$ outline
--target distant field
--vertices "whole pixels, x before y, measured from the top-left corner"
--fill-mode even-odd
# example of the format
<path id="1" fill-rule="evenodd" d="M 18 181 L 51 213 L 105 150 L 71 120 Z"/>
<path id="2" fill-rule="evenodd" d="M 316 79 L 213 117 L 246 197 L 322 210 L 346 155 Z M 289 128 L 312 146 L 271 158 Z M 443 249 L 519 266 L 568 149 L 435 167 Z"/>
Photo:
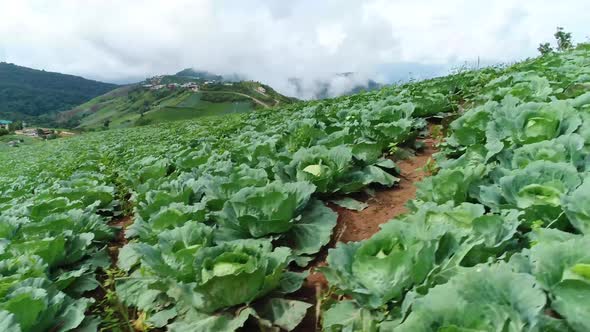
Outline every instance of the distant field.
<path id="1" fill-rule="evenodd" d="M 193 93 L 186 97 L 186 98 L 176 105 L 178 107 L 196 107 L 200 104 L 202 103 L 201 98 L 202 93 Z"/>
<path id="2" fill-rule="evenodd" d="M 137 85 L 122 87 L 95 98 L 69 111 L 62 114 L 59 123 L 67 127 L 90 130 L 104 129 L 106 123 L 110 129 L 131 127 L 137 125 L 136 121 L 143 115 L 148 122 L 155 123 L 165 121 L 184 120 L 207 116 L 241 113 L 257 109 L 274 107 L 280 105 L 292 103 L 294 100 L 279 94 L 270 87 L 257 82 L 245 81 L 239 83 L 225 84 L 210 84 L 206 86 L 200 86 L 198 93 L 184 88 L 151 90 L 143 88 Z M 181 84 L 186 78 L 181 78 Z"/>
<path id="3" fill-rule="evenodd" d="M 159 122 L 183 120 L 207 116 L 219 115 L 235 113 L 241 113 L 249 111 L 252 109 L 251 103 L 247 102 L 225 103 L 212 103 L 201 101 L 198 107 L 181 107 L 179 103 L 179 107 L 172 107 L 170 106 L 155 110 L 145 114 L 146 118 L 153 121 Z"/>
<path id="4" fill-rule="evenodd" d="M 34 138 L 26 136 L 20 135 L 7 135 L 3 136 L 0 136 L 0 152 L 11 149 L 15 149 L 7 144 L 7 143 L 11 141 L 22 139 L 24 141 L 21 143 L 19 143 L 19 146 L 35 144 L 36 143 L 41 142 L 41 140 Z"/>

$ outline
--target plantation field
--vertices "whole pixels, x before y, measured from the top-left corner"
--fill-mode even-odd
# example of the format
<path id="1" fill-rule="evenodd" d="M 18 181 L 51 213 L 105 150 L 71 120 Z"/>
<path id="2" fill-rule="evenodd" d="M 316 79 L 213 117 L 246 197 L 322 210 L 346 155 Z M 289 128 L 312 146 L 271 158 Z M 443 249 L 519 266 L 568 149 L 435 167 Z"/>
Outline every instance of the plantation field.
<path id="1" fill-rule="evenodd" d="M 0 325 L 3 331 L 291 331 L 310 318 L 311 327 L 329 331 L 590 331 L 590 232 L 590 45 L 582 44 L 572 51 L 549 54 L 508 67 L 494 67 L 338 98 L 213 117 L 97 132 L 0 152 Z M 359 211 L 374 203 L 370 196 L 388 189 L 392 195 L 409 170 L 402 159 L 422 152 L 426 135 L 438 151 L 422 171 L 431 174 L 416 185 L 415 199 L 408 202 L 406 212 L 381 225 L 378 231 L 365 240 L 340 242 L 342 225 L 334 204 Z M 183 119 L 189 111 L 177 100 L 143 116 Z M 310 298 L 300 288 L 309 286 L 311 274 L 325 278 L 327 286 Z"/>
<path id="2" fill-rule="evenodd" d="M 178 107 L 198 107 L 201 102 L 201 93 L 192 93 L 187 97 L 180 102 L 175 105 Z"/>
<path id="3" fill-rule="evenodd" d="M 144 114 L 146 119 L 148 119 L 155 123 L 170 121 L 184 120 L 208 116 L 222 115 L 232 113 L 237 113 L 250 111 L 252 107 L 251 103 L 247 102 L 229 103 L 214 103 L 200 100 L 200 93 L 193 93 L 185 92 L 178 94 L 169 96 L 158 101 L 158 106 L 151 109 Z M 116 128 L 121 128 L 133 126 L 135 122 L 140 118 L 140 114 L 134 111 L 133 108 L 128 109 L 129 105 L 125 102 L 121 100 L 114 100 L 98 111 L 84 118 L 80 126 L 84 128 L 101 128 L 106 120 L 110 121 L 109 127 Z M 144 103 L 139 101 L 138 104 Z"/>
<path id="4" fill-rule="evenodd" d="M 198 107 L 184 107 L 180 106 L 172 107 L 170 106 L 155 110 L 145 114 L 145 118 L 159 122 L 185 120 L 208 116 L 215 116 L 236 113 L 242 113 L 252 110 L 252 106 L 250 102 L 220 103 L 212 103 L 201 101 Z"/>
<path id="5" fill-rule="evenodd" d="M 0 136 L 0 152 L 7 151 L 9 151 L 14 148 L 8 145 L 9 142 L 14 141 L 19 141 L 18 146 L 29 145 L 31 145 L 36 143 L 40 141 L 39 140 L 35 138 L 19 135 L 7 135 L 3 136 Z M 21 142 L 18 140 L 22 140 L 22 142 Z"/>
<path id="6" fill-rule="evenodd" d="M 203 116 L 213 116 L 250 111 L 255 108 L 268 108 L 275 105 L 294 103 L 295 99 L 282 96 L 270 87 L 257 82 L 246 81 L 224 84 L 220 83 L 201 85 L 203 92 L 197 92 L 183 88 L 164 88 L 156 90 L 147 89 L 139 85 L 125 86 L 93 99 L 69 111 L 60 113 L 57 122 L 65 126 L 75 127 L 84 130 L 92 130 L 110 128 L 126 128 L 149 123 L 191 119 Z M 262 89 L 267 92 L 262 93 L 257 89 Z M 180 82 L 184 82 L 185 78 L 180 78 Z M 142 120 L 142 114 L 147 117 Z"/>

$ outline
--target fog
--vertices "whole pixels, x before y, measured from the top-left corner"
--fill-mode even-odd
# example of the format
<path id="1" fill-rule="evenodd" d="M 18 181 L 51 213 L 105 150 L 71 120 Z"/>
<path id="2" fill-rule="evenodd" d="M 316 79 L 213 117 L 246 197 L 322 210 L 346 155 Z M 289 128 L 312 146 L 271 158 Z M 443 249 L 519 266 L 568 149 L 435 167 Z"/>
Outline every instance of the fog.
<path id="1" fill-rule="evenodd" d="M 109 82 L 129 83 L 160 74 L 171 74 L 188 67 L 223 74 L 240 74 L 250 79 L 261 81 L 288 95 L 311 99 L 317 92 L 319 82 L 330 82 L 329 95 L 337 95 L 369 80 L 385 83 L 443 75 L 453 68 L 466 63 L 495 63 L 510 62 L 536 55 L 538 43 L 551 40 L 556 26 L 561 25 L 573 33 L 576 41 L 584 41 L 588 33 L 585 21 L 590 5 L 587 0 L 543 1 L 475 1 L 459 0 L 443 1 L 327 0 L 323 1 L 243 0 L 171 0 L 167 1 L 59 0 L 48 1 L 28 0 L 0 0 L 0 60 L 35 68 L 72 74 Z M 294 79 L 301 83 L 299 89 L 291 83 Z M 340 73 L 355 73 L 345 76 Z"/>

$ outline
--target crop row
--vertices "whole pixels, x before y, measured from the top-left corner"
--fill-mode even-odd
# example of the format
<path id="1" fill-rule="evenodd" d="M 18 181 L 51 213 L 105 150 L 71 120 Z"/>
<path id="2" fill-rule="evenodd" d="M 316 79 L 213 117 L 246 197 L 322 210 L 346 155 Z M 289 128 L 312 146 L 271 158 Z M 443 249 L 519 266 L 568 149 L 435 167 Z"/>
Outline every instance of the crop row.
<path id="1" fill-rule="evenodd" d="M 328 266 L 323 270 L 334 292 L 346 296 L 344 301 L 325 301 L 324 330 L 333 331 L 588 331 L 590 327 L 590 307 L 586 298 L 590 293 L 590 186 L 590 48 L 583 46 L 570 53 L 543 57 L 525 65 L 517 65 L 484 86 L 471 107 L 452 123 L 437 158 L 439 171 L 419 184 L 416 199 L 410 203 L 411 212 L 382 225 L 381 230 L 368 240 L 339 245 L 328 254 Z"/>
<path id="2" fill-rule="evenodd" d="M 576 328 L 573 322 L 539 314 L 548 306 L 562 317 L 568 316 L 540 293 L 538 286 L 527 294 L 527 283 L 535 280 L 532 242 L 554 244 L 555 238 L 580 241 L 584 217 L 584 188 L 586 125 L 583 110 L 586 103 L 588 50 L 582 46 L 576 51 L 529 61 L 507 69 L 492 68 L 340 98 L 201 121 L 102 132 L 20 148 L 0 157 L 0 326 L 6 331 L 88 331 L 162 328 L 172 331 L 232 331 L 244 326 L 293 330 L 311 305 L 288 296 L 299 288 L 307 273 L 304 268 L 329 241 L 338 216 L 321 202 L 323 198 L 360 191 L 370 185 L 395 186 L 396 165 L 382 153 L 397 144 L 419 149 L 413 143 L 426 124 L 424 119 L 475 105 L 452 125 L 453 129 L 440 160 L 441 172 L 421 184 L 412 214 L 389 224 L 370 241 L 341 245 L 331 252 L 325 272 L 333 286 L 353 300 L 336 303 L 324 313 L 325 330 L 401 327 L 431 319 L 451 317 L 451 312 L 434 315 L 437 289 L 443 298 L 463 296 L 457 285 L 480 281 L 475 271 L 496 275 L 480 286 L 485 290 L 500 289 L 505 281 L 527 297 L 522 311 L 498 310 L 490 299 L 485 302 L 497 316 L 493 323 L 517 321 L 532 327 L 531 319 Z M 124 231 L 125 243 L 117 257 L 109 257 L 118 234 Z M 104 309 L 106 302 L 125 322 L 118 326 Z M 132 217 L 133 223 L 124 230 L 115 225 L 124 217 Z M 465 295 L 463 305 L 478 310 L 475 302 Z M 567 147 L 548 157 L 557 143 Z M 584 266 L 575 266 L 572 273 L 583 276 Z M 573 208 L 558 210 L 568 198 Z M 569 233 L 542 231 L 550 226 Z M 561 301 L 566 308 L 579 309 L 569 301 Z M 539 203 L 545 199 L 554 211 Z M 492 259 L 493 265 L 476 265 Z M 536 183 L 546 173 L 548 181 Z M 547 147 L 529 146 L 546 142 Z M 570 221 L 578 214 L 580 223 Z"/>

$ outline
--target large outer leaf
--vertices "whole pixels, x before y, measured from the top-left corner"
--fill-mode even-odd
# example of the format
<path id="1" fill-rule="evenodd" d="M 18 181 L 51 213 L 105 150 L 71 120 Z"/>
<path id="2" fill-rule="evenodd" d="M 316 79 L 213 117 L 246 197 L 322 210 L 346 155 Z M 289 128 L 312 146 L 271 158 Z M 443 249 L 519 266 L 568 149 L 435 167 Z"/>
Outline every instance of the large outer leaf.
<path id="1" fill-rule="evenodd" d="M 20 332 L 22 331 L 20 327 L 16 321 L 15 318 L 14 314 L 4 310 L 0 310 L 0 329 L 1 331 L 10 332 Z"/>
<path id="2" fill-rule="evenodd" d="M 482 164 L 476 167 L 470 167 L 450 169 L 443 169 L 437 174 L 427 178 L 416 184 L 417 190 L 416 195 L 417 199 L 428 202 L 433 202 L 441 204 L 451 201 L 458 203 L 466 201 L 468 197 L 471 187 L 475 185 L 490 170 Z"/>
<path id="3" fill-rule="evenodd" d="M 578 236 L 562 233 L 568 237 L 563 238 L 542 236 L 537 238 L 539 242 L 530 251 L 530 259 L 532 272 L 539 282 L 550 294 L 552 298 L 551 307 L 563 316 L 569 325 L 577 331 L 584 331 L 590 328 L 589 318 L 590 306 L 586 298 L 590 293 L 590 238 L 586 236 Z"/>
<path id="4" fill-rule="evenodd" d="M 280 285 L 282 275 L 291 254 L 290 248 L 280 247 L 272 250 L 270 243 L 263 241 L 237 241 L 233 243 L 225 243 L 219 246 L 203 249 L 198 252 L 195 260 L 196 274 L 196 286 L 193 291 L 201 296 L 203 303 L 191 303 L 192 294 L 179 294 L 187 291 L 181 289 L 186 287 L 181 285 L 175 296 L 187 297 L 190 304 L 206 312 L 212 312 L 220 308 L 233 306 L 238 304 L 247 303 L 266 294 Z"/>
<path id="5" fill-rule="evenodd" d="M 426 241 L 422 242 L 416 240 L 416 229 L 412 224 L 394 220 L 384 226 L 382 230 L 370 239 L 359 243 L 352 242 L 347 244 L 339 243 L 335 249 L 330 249 L 327 260 L 328 266 L 321 269 L 330 284 L 338 287 L 343 293 L 351 296 L 362 304 L 373 308 L 377 308 L 392 299 L 400 296 L 403 289 L 410 286 L 415 282 L 422 282 L 434 262 L 435 245 Z"/>
<path id="6" fill-rule="evenodd" d="M 42 317 L 43 311 L 47 310 L 49 305 L 47 297 L 47 292 L 43 289 L 27 287 L 24 287 L 9 295 L 10 297 L 6 299 L 0 308 L 13 314 L 23 331 L 30 331 Z"/>
<path id="7" fill-rule="evenodd" d="M 511 163 L 511 168 L 524 168 L 534 161 L 541 160 L 555 162 L 564 162 L 572 164 L 582 170 L 586 168 L 584 157 L 588 153 L 584 145 L 584 139 L 580 136 L 576 134 L 571 134 L 558 137 L 555 139 L 526 145 L 514 150 Z"/>
<path id="8" fill-rule="evenodd" d="M 577 230 L 585 234 L 590 234 L 590 177 L 586 177 L 582 185 L 568 195 L 563 198 L 563 208 L 571 223 Z"/>
<path id="9" fill-rule="evenodd" d="M 380 167 L 369 165 L 359 170 L 352 172 L 346 177 L 338 182 L 339 191 L 343 193 L 348 193 L 357 192 L 368 185 L 376 183 L 388 187 L 392 186 L 400 180 L 396 177 L 386 172 Z"/>
<path id="10" fill-rule="evenodd" d="M 486 138 L 485 133 L 486 127 L 491 117 L 491 113 L 494 107 L 497 107 L 497 103 L 493 102 L 489 102 L 484 105 L 470 110 L 465 113 L 451 124 L 452 134 L 448 140 L 452 145 L 468 146 L 485 143 Z"/>
<path id="11" fill-rule="evenodd" d="M 562 197 L 576 188 L 580 185 L 581 180 L 575 167 L 570 164 L 564 163 L 555 163 L 543 161 L 537 161 L 528 165 L 525 169 L 516 171 L 511 175 L 501 178 L 500 183 L 504 196 L 509 203 L 522 209 L 534 206 L 546 206 L 560 209 L 561 201 Z"/>
<path id="12" fill-rule="evenodd" d="M 225 314 L 215 315 L 207 315 L 193 311 L 188 314 L 182 319 L 168 325 L 168 330 L 171 332 L 233 332 L 242 327 L 248 318 L 256 312 L 249 308 L 248 309 L 242 310 L 235 316 Z"/>
<path id="13" fill-rule="evenodd" d="M 345 146 L 338 146 L 328 149 L 323 146 L 316 146 L 306 149 L 301 149 L 294 154 L 290 163 L 284 169 L 285 172 L 292 181 L 306 181 L 315 185 L 318 192 L 334 192 L 339 189 L 335 184 L 339 178 L 344 177 L 352 167 L 353 157 L 351 149 Z"/>
<path id="14" fill-rule="evenodd" d="M 257 310 L 258 315 L 265 320 L 269 321 L 273 326 L 277 326 L 284 330 L 289 331 L 293 330 L 304 318 L 308 309 L 313 306 L 306 302 L 276 298 L 272 298 L 265 302 L 264 306 L 259 310 Z"/>
<path id="15" fill-rule="evenodd" d="M 395 331 L 407 332 L 452 331 L 506 331 L 517 332 L 534 328 L 537 324 L 546 300 L 543 291 L 537 286 L 533 277 L 527 274 L 515 273 L 506 265 L 489 266 L 479 265 L 472 268 L 467 269 L 457 275 L 447 283 L 430 289 L 426 295 L 415 300 L 412 306 L 412 312 L 407 318 Z"/>
<path id="16" fill-rule="evenodd" d="M 218 219 L 224 226 L 245 232 L 255 238 L 273 234 L 278 234 L 286 232 L 292 228 L 297 218 L 315 190 L 315 186 L 306 182 L 283 183 L 279 182 L 274 182 L 264 187 L 254 188 L 245 188 L 241 190 L 225 203 L 223 210 L 218 215 Z"/>
<path id="17" fill-rule="evenodd" d="M 574 280 L 565 280 L 557 285 L 552 291 L 554 298 L 551 305 L 559 314 L 563 316 L 569 325 L 576 331 L 590 331 L 590 303 L 588 303 L 588 299 L 590 296 L 590 279 L 586 281 Z"/>
<path id="18" fill-rule="evenodd" d="M 455 207 L 452 203 L 437 205 L 433 203 L 426 203 L 418 206 L 419 210 L 400 219 L 395 219 L 383 225 L 381 231 L 369 239 L 358 243 L 338 244 L 336 248 L 330 250 L 327 260 L 328 266 L 321 269 L 331 286 L 336 286 L 339 292 L 350 296 L 366 308 L 377 308 L 389 302 L 401 300 L 408 290 L 416 287 L 418 292 L 424 292 L 437 283 L 443 283 L 457 273 L 457 268 L 463 264 L 474 265 L 496 257 L 504 247 L 510 244 L 520 224 L 518 220 L 519 212 L 515 210 L 504 211 L 501 215 L 486 215 L 484 206 L 475 204 L 465 203 Z"/>
<path id="19" fill-rule="evenodd" d="M 369 310 L 361 308 L 352 301 L 342 301 L 335 304 L 326 311 L 324 313 L 322 323 L 323 331 L 347 331 L 354 332 L 358 331 L 367 332 L 375 332 L 379 331 L 378 327 L 378 323 Z"/>
<path id="20" fill-rule="evenodd" d="M 368 204 L 354 199 L 349 197 L 345 197 L 343 198 L 331 201 L 331 202 L 337 205 L 347 209 L 357 211 L 361 211 L 365 209 L 369 206 Z"/>
<path id="21" fill-rule="evenodd" d="M 336 212 L 327 207 L 319 200 L 313 200 L 308 206 L 301 216 L 301 218 L 293 227 L 291 232 L 287 233 L 288 241 L 293 241 L 293 253 L 297 255 L 309 255 L 317 253 L 325 245 L 330 241 L 333 228 L 335 227 L 338 216 Z"/>

